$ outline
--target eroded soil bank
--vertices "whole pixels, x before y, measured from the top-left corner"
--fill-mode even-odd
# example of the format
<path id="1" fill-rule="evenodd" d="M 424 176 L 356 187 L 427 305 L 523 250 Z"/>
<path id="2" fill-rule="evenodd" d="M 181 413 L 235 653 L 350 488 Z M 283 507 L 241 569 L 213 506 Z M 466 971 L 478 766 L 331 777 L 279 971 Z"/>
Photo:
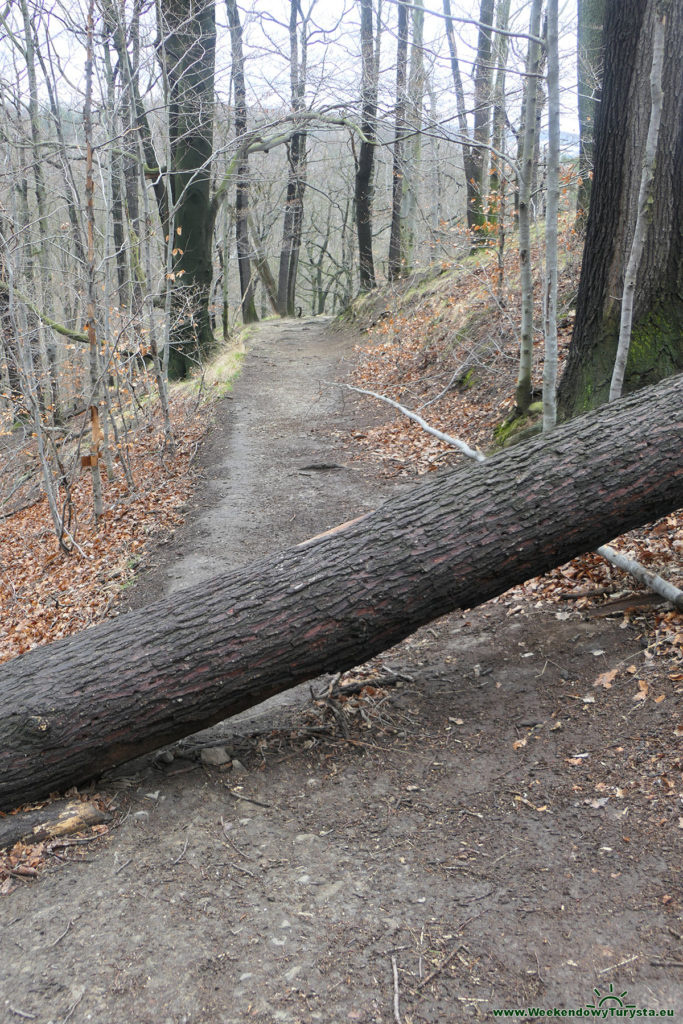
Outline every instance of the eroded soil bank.
<path id="1" fill-rule="evenodd" d="M 341 681 L 321 679 L 275 706 L 235 719 L 99 780 L 96 789 L 115 804 L 118 826 L 105 839 L 64 847 L 37 881 L 22 883 L 0 905 L 0 1020 L 110 1024 L 258 1024 L 351 1021 L 414 1024 L 494 1019 L 494 1008 L 576 1008 L 599 1004 L 674 1011 L 672 1020 L 683 1020 L 683 926 L 681 922 L 681 762 L 674 732 L 680 713 L 680 683 L 665 668 L 647 667 L 648 696 L 637 686 L 647 658 L 639 635 L 615 621 L 507 598 L 463 615 L 446 617 Z M 203 454 L 205 479 L 183 529 L 157 549 L 129 604 L 135 608 L 204 577 L 304 539 L 370 509 L 399 486 L 368 453 L 364 461 L 351 460 L 344 439 L 375 413 L 321 382 L 345 377 L 356 340 L 315 320 L 262 325 L 255 335 L 233 398 L 224 401 Z"/>

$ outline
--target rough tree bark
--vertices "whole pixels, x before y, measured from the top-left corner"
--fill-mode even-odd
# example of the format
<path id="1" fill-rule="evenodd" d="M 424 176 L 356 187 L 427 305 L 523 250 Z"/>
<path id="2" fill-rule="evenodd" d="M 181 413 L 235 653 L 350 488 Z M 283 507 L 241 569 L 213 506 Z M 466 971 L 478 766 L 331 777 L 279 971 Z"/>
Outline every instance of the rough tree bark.
<path id="1" fill-rule="evenodd" d="M 378 62 L 373 41 L 373 0 L 360 0 L 361 28 L 361 130 L 363 134 L 356 163 L 355 184 L 355 210 L 359 257 L 360 291 L 368 291 L 376 286 L 373 252 L 372 223 L 373 180 L 378 92 Z M 378 50 L 380 16 L 378 11 Z"/>
<path id="2" fill-rule="evenodd" d="M 236 243 L 241 292 L 242 319 L 246 325 L 258 321 L 255 303 L 255 282 L 251 267 L 248 227 L 249 193 L 249 171 L 247 155 L 237 169 L 235 212 Z M 231 39 L 232 61 L 232 70 L 235 100 L 235 130 L 237 138 L 243 137 L 247 131 L 247 107 L 242 38 L 242 29 L 236 0 L 226 0 Z"/>
<path id="3" fill-rule="evenodd" d="M 182 592 L 139 613 L 130 613 L 7 662 L 0 672 L 0 810 L 83 781 L 111 767 L 212 724 L 321 673 L 347 669 L 388 648 L 424 624 L 457 608 L 472 607 L 629 529 L 663 515 L 683 504 L 683 452 L 682 377 L 678 377 L 616 402 L 484 461 L 432 478 L 351 524 L 244 568 Z"/>
<path id="4" fill-rule="evenodd" d="M 170 179 L 174 214 L 172 311 L 174 319 L 168 368 L 169 377 L 186 377 L 213 343 L 209 307 L 212 272 L 212 244 L 215 215 L 210 192 L 213 139 L 215 52 L 216 46 L 215 6 L 212 0 L 203 0 L 189 8 L 185 0 L 163 0 L 158 9 L 159 29 L 169 88 L 169 129 L 171 158 Z"/>
<path id="5" fill-rule="evenodd" d="M 407 130 L 405 121 L 407 96 L 408 18 L 408 6 L 399 0 L 398 7 L 398 28 L 396 69 L 395 139 L 393 146 L 393 156 L 392 211 L 388 260 L 388 277 L 391 282 L 401 277 L 404 265 L 403 236 L 401 220 L 401 208 L 403 189 L 404 140 Z"/>
<path id="6" fill-rule="evenodd" d="M 487 148 L 490 141 L 491 85 L 493 66 L 491 62 L 492 30 L 495 0 L 480 0 L 479 15 L 479 31 L 474 73 L 474 131 L 471 135 L 467 123 L 466 105 L 456 46 L 456 40 L 451 11 L 450 0 L 443 0 L 443 7 L 457 107 L 459 128 L 462 143 L 464 168 L 467 188 L 467 227 L 473 232 L 480 230 L 486 219 L 484 208 L 484 197 L 488 190 L 485 172 L 487 165 Z"/>
<path id="7" fill-rule="evenodd" d="M 655 21 L 659 7 L 658 0 L 607 0 L 605 13 L 603 90 L 596 120 L 593 181 L 573 336 L 558 394 L 558 414 L 564 418 L 606 402 L 617 349 L 625 269 L 634 234 L 638 196 L 650 114 L 650 75 Z M 651 197 L 651 217 L 636 282 L 631 341 L 624 384 L 624 394 L 683 369 L 683 113 L 683 64 L 679 58 L 683 44 L 683 0 L 673 0 L 664 6 L 667 13 L 663 75 L 664 96 Z"/>
<path id="8" fill-rule="evenodd" d="M 540 62 L 540 46 L 538 42 L 541 18 L 542 0 L 532 0 L 531 8 L 523 106 L 521 173 L 519 177 L 519 194 L 518 217 L 521 296 L 520 355 L 518 376 L 515 396 L 517 412 L 521 415 L 526 414 L 532 401 L 532 374 L 534 323 L 533 311 L 533 270 L 531 262 L 531 222 L 532 182 L 536 141 L 536 111 Z"/>
<path id="9" fill-rule="evenodd" d="M 296 287 L 303 222 L 303 203 L 306 184 L 307 162 L 307 132 L 302 129 L 296 131 L 287 145 L 287 155 L 289 167 L 278 278 L 278 308 L 281 316 L 295 316 Z M 304 16 L 298 0 L 290 0 L 289 36 L 290 40 L 290 78 L 292 114 L 296 122 L 296 115 L 304 112 L 307 71 L 307 20 Z M 301 23 L 300 48 L 298 37 L 300 17 Z"/>
<path id="10" fill-rule="evenodd" d="M 418 203 L 418 194 L 421 184 L 423 111 L 425 84 L 424 39 L 424 0 L 415 0 L 412 12 L 412 27 L 410 53 L 410 63 L 406 96 L 406 126 L 409 133 L 403 144 L 402 190 L 400 214 L 400 224 L 402 235 L 403 271 L 406 275 L 415 268 L 416 230 Z"/>
<path id="11" fill-rule="evenodd" d="M 481 228 L 486 222 L 485 202 L 488 191 L 487 173 L 488 163 L 488 153 L 487 148 L 490 142 L 490 119 L 492 101 L 491 88 L 493 67 L 491 62 L 492 34 L 490 26 L 493 24 L 495 0 L 481 0 L 479 16 L 480 21 L 474 79 L 474 122 L 473 145 L 471 151 L 472 171 L 476 193 L 471 210 L 468 202 L 468 226 L 472 229 Z"/>
<path id="12" fill-rule="evenodd" d="M 602 43 L 605 0 L 578 0 L 577 41 L 577 75 L 580 148 L 579 159 L 579 182 L 577 192 L 577 228 L 584 229 L 590 203 L 593 169 L 593 154 L 595 118 L 600 99 L 602 72 Z"/>

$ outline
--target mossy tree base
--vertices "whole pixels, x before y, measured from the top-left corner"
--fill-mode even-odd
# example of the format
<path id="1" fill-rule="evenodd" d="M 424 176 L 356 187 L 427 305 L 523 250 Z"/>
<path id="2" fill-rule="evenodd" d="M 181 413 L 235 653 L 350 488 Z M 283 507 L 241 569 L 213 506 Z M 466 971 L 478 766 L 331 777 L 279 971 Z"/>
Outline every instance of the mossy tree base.
<path id="1" fill-rule="evenodd" d="M 631 249 L 650 105 L 649 84 L 657 0 L 610 0 L 605 4 L 603 89 L 595 126 L 594 171 L 573 337 L 558 394 L 559 418 L 567 419 L 607 402 L 617 349 L 625 266 Z M 650 207 L 650 222 L 637 276 L 633 326 L 623 390 L 627 394 L 683 370 L 683 248 L 680 229 L 683 222 L 683 94 L 679 55 L 683 46 L 683 20 L 672 16 L 667 21 L 663 81 L 663 105 Z"/>

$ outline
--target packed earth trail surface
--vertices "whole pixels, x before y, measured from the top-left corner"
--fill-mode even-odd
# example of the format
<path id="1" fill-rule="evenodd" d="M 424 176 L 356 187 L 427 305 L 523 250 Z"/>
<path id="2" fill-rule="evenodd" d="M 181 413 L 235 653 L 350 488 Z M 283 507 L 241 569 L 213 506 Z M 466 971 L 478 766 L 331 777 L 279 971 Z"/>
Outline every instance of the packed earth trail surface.
<path id="1" fill-rule="evenodd" d="M 518 1020 L 537 1019 L 528 1011 L 631 1007 L 683 1022 L 683 926 L 681 922 L 681 763 L 676 733 L 681 677 L 651 663 L 636 628 L 557 605 L 536 606 L 515 594 L 466 613 L 447 616 L 342 679 L 326 677 L 255 710 L 102 777 L 93 787 L 112 806 L 114 828 L 97 840 L 61 847 L 37 880 L 23 881 L 0 904 L 0 1020 L 107 1024 L 290 1024 L 346 1022 L 432 1024 L 496 1019 L 495 1009 L 519 1010 Z M 156 550 L 128 604 L 134 608 L 356 517 L 408 483 L 367 454 L 359 459 L 349 440 L 376 412 L 324 383 L 349 374 L 356 340 L 319 319 L 261 325 L 255 332 L 233 397 L 219 403 L 214 428 L 200 455 L 205 474 L 183 528 Z"/>

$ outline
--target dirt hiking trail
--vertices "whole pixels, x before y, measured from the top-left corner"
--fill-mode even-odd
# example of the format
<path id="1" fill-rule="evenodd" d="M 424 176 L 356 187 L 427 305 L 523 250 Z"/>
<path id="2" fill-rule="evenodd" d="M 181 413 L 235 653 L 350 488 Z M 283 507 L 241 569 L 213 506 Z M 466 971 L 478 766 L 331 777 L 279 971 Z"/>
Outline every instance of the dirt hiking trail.
<path id="1" fill-rule="evenodd" d="M 651 699 L 633 700 L 645 653 L 638 633 L 614 620 L 583 618 L 579 612 L 505 598 L 470 612 L 445 617 L 341 680 L 328 678 L 100 778 L 93 788 L 115 806 L 115 827 L 105 838 L 61 848 L 38 880 L 22 883 L 0 903 L 0 1022 L 44 1024 L 309 1024 L 447 1024 L 495 1020 L 494 1009 L 544 1010 L 634 1007 L 683 1022 L 683 926 L 681 922 L 681 754 L 675 749 L 676 681 L 649 673 Z M 200 455 L 205 474 L 182 530 L 155 551 L 128 604 L 135 608 L 354 518 L 408 483 L 390 479 L 382 463 L 356 457 L 348 445 L 350 430 L 360 431 L 377 412 L 320 382 L 344 378 L 352 366 L 355 338 L 318 319 L 261 324 L 255 332 L 232 398 L 219 403 L 214 428 Z M 619 668 L 609 687 L 595 684 L 601 675 Z"/>

